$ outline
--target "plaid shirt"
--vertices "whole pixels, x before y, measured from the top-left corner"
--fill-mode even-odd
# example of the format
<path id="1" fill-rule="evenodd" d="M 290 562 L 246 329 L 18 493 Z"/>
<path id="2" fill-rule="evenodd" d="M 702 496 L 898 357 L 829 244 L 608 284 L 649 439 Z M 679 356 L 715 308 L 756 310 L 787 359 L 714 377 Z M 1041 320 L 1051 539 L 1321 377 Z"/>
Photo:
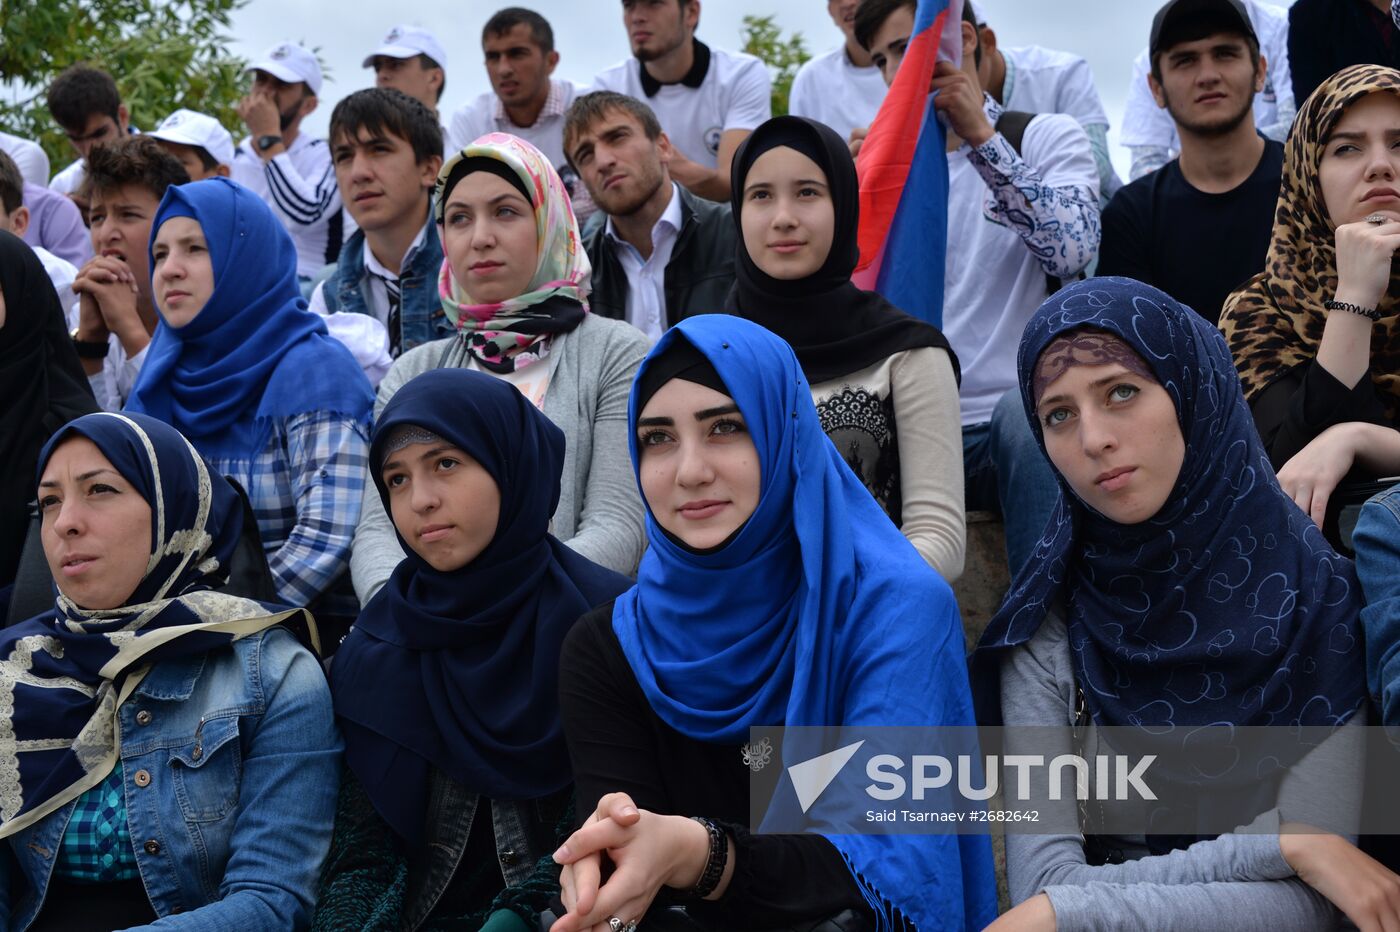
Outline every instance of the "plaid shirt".
<path id="1" fill-rule="evenodd" d="M 214 469 L 237 480 L 249 494 L 280 600 L 292 606 L 305 606 L 329 590 L 346 568 L 368 474 L 368 442 L 366 428 L 344 417 L 318 411 L 285 418 L 275 424 L 264 451 L 251 460 L 210 460 Z M 354 616 L 354 605 L 338 606 Z"/>
<path id="2" fill-rule="evenodd" d="M 78 799 L 62 838 L 54 869 L 58 877 L 85 883 L 106 883 L 139 879 L 139 871 L 129 832 L 124 793 L 123 765 L 118 761 L 114 769 L 103 782 L 83 793 Z"/>

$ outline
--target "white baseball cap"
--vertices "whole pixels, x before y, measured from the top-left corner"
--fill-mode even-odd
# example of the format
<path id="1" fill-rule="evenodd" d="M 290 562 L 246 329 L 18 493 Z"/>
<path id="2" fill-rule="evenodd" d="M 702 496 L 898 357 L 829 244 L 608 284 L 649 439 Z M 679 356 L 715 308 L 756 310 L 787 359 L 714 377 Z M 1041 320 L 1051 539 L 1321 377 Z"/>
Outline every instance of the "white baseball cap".
<path id="1" fill-rule="evenodd" d="M 245 69 L 245 73 L 253 71 L 264 71 L 287 83 L 305 82 L 313 94 L 319 95 L 322 83 L 322 74 L 320 66 L 314 54 L 302 46 L 289 42 L 283 42 L 273 47 L 262 59 L 251 64 Z"/>
<path id="2" fill-rule="evenodd" d="M 215 118 L 199 112 L 182 108 L 173 112 L 154 130 L 146 134 L 156 139 L 178 144 L 202 148 L 221 164 L 232 166 L 235 151 L 232 136 Z"/>
<path id="3" fill-rule="evenodd" d="M 374 57 L 383 56 L 398 59 L 408 59 L 423 54 L 429 57 L 445 70 L 447 62 L 444 48 L 432 33 L 421 27 L 405 25 L 395 25 L 385 36 L 380 46 L 373 51 L 363 60 L 362 67 L 372 67 Z"/>

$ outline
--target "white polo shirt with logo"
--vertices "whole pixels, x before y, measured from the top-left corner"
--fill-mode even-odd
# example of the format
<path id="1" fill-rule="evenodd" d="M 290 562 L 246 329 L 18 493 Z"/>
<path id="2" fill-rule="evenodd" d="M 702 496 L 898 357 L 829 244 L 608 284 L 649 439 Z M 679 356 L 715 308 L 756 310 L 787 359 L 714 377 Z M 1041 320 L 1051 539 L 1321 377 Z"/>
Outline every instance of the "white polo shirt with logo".
<path id="1" fill-rule="evenodd" d="M 753 130 L 771 117 L 771 76 L 762 61 L 751 55 L 709 48 L 696 39 L 696 64 L 682 81 L 674 84 L 659 84 L 642 73 L 642 63 L 633 57 L 599 74 L 590 90 L 609 90 L 636 98 L 650 106 L 673 145 L 685 156 L 707 168 L 716 168 L 720 137 L 728 130 Z"/>

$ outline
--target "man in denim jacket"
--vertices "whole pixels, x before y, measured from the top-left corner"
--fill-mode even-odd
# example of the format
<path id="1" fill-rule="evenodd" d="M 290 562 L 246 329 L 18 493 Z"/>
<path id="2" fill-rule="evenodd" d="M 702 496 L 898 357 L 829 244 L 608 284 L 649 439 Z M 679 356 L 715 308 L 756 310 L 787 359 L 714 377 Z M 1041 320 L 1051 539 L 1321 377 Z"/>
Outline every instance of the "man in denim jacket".
<path id="1" fill-rule="evenodd" d="M 436 282 L 444 257 L 430 209 L 431 194 L 441 163 L 442 131 L 433 115 L 421 102 L 390 88 L 370 88 L 350 95 L 337 104 L 331 118 L 329 135 L 335 172 L 343 201 L 359 228 L 346 244 L 336 270 L 311 294 L 310 309 L 324 315 L 360 314 L 376 319 L 382 328 L 370 327 L 347 337 L 346 328 L 333 326 L 330 331 L 348 345 L 364 366 L 373 348 L 359 345 L 388 330 L 387 355 L 392 359 L 420 344 L 450 335 L 453 331 L 441 308 Z"/>

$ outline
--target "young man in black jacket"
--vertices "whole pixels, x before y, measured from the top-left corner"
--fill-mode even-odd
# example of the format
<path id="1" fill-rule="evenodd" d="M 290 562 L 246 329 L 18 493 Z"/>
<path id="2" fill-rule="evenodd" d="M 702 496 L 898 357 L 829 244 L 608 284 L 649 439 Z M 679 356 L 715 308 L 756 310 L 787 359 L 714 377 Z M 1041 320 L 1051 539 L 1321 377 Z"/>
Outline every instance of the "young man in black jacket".
<path id="1" fill-rule="evenodd" d="M 567 112 L 563 134 L 565 154 L 607 220 L 584 244 L 593 268 L 590 308 L 596 314 L 633 323 L 654 343 L 667 328 L 690 315 L 721 311 L 733 282 L 736 234 L 729 206 L 697 198 L 670 178 L 667 165 L 673 150 L 651 109 L 636 98 L 601 90 L 579 97 Z"/>

